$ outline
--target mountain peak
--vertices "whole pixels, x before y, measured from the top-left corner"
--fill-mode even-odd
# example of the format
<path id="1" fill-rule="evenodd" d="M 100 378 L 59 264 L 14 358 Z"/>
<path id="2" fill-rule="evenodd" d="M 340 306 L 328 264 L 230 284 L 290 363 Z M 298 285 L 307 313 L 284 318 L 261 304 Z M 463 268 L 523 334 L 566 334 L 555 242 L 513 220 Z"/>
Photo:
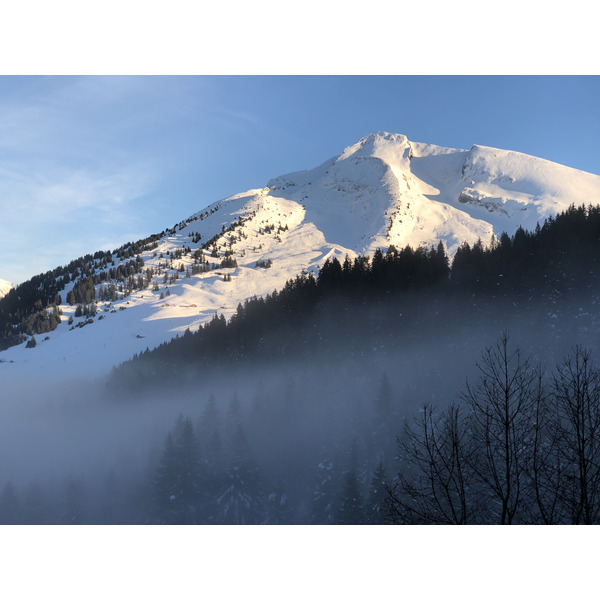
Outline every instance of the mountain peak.
<path id="1" fill-rule="evenodd" d="M 57 289 L 61 294 L 63 320 L 31 350 L 23 342 L 3 353 L 3 367 L 30 369 L 32 360 L 54 373 L 61 369 L 71 372 L 104 371 L 147 347 L 152 348 L 211 319 L 217 312 L 229 318 L 248 298 L 269 294 L 303 271 L 317 273 L 327 259 L 371 255 L 378 249 L 429 246 L 442 242 L 451 258 L 462 243 L 475 244 L 479 238 L 485 243 L 504 232 L 512 234 L 521 226 L 532 231 L 538 222 L 571 206 L 587 203 L 600 196 L 600 177 L 516 152 L 475 145 L 469 151 L 410 141 L 405 135 L 379 131 L 363 137 L 340 154 L 311 169 L 283 175 L 268 182 L 265 188 L 245 191 L 219 201 L 157 235 L 93 260 L 86 272 L 74 270 L 66 280 L 60 272 L 48 295 L 53 303 Z M 77 315 L 77 308 L 66 299 L 87 290 L 92 294 L 100 316 Z M 26 332 L 25 324 L 5 320 L 0 331 Z M 39 293 L 38 284 L 22 294 L 24 299 Z M 93 292 L 82 285 L 90 283 L 88 272 L 96 276 Z M 6 293 L 13 287 L 6 282 Z"/>
<path id="2" fill-rule="evenodd" d="M 405 135 L 380 131 L 370 134 L 360 139 L 354 144 L 347 147 L 338 158 L 338 161 L 345 160 L 353 156 L 363 156 L 379 158 L 391 164 L 395 164 L 403 161 L 410 157 L 411 143 Z"/>

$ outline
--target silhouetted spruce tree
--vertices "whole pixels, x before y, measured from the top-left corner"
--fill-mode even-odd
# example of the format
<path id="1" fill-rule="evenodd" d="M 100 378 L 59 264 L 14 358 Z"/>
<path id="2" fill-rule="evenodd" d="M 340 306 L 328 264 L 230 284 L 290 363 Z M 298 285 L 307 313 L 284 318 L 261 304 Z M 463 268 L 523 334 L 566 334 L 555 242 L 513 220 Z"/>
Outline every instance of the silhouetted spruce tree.
<path id="1" fill-rule="evenodd" d="M 388 507 L 388 483 L 387 476 L 383 462 L 380 462 L 373 473 L 371 480 L 367 499 L 365 503 L 365 520 L 367 524 L 378 525 L 387 523 Z"/>
<path id="2" fill-rule="evenodd" d="M 379 290 L 385 287 L 387 283 L 386 278 L 386 259 L 381 249 L 377 248 L 372 258 L 369 278 L 374 288 Z"/>
<path id="3" fill-rule="evenodd" d="M 346 525 L 364 524 L 366 520 L 361 491 L 355 468 L 353 465 L 346 473 L 344 477 L 344 481 L 338 510 L 337 511 L 337 524 Z"/>
<path id="4" fill-rule="evenodd" d="M 205 469 L 204 497 L 205 507 L 205 522 L 214 523 L 217 517 L 217 497 L 224 485 L 225 467 L 225 460 L 220 431 L 220 412 L 214 395 L 210 394 L 205 407 L 200 417 L 197 428 L 200 438 L 203 443 L 203 462 Z"/>
<path id="5" fill-rule="evenodd" d="M 265 524 L 282 525 L 286 525 L 293 524 L 293 513 L 291 505 L 291 499 L 287 491 L 285 484 L 282 479 L 277 479 L 272 492 L 268 494 L 267 498 L 265 514 Z"/>
<path id="6" fill-rule="evenodd" d="M 331 258 L 333 259 L 327 259 L 320 271 L 318 279 L 318 287 L 324 290 L 331 291 L 338 291 L 342 283 L 342 267 L 336 257 Z"/>
<path id="7" fill-rule="evenodd" d="M 219 430 L 220 424 L 220 412 L 215 398 L 213 394 L 210 394 L 203 411 L 198 421 L 197 430 L 199 439 L 205 443 L 213 436 L 214 432 Z"/>
<path id="8" fill-rule="evenodd" d="M 445 282 L 447 280 L 450 273 L 450 263 L 443 243 L 440 241 L 435 249 L 433 247 L 429 253 L 429 258 L 431 277 L 431 282 L 434 283 L 441 281 Z"/>
<path id="9" fill-rule="evenodd" d="M 232 441 L 230 465 L 225 474 L 223 488 L 217 497 L 218 511 L 217 522 L 225 524 L 259 524 L 264 521 L 265 513 L 262 475 L 252 459 L 249 445 L 243 428 L 239 425 Z"/>
<path id="10" fill-rule="evenodd" d="M 374 399 L 374 426 L 375 428 L 372 442 L 373 450 L 381 456 L 386 464 L 392 460 L 395 453 L 396 425 L 394 400 L 392 390 L 386 373 L 384 372 L 381 378 L 380 384 Z"/>
<path id="11" fill-rule="evenodd" d="M 241 404 L 237 392 L 234 392 L 229 402 L 229 403 L 226 415 L 226 430 L 225 434 L 231 437 L 235 436 L 238 432 L 239 429 L 242 424 L 242 413 Z"/>
<path id="12" fill-rule="evenodd" d="M 209 438 L 204 448 L 204 461 L 206 473 L 205 478 L 204 508 L 205 522 L 210 523 L 216 523 L 218 518 L 218 505 L 217 498 L 224 488 L 226 479 L 226 463 L 220 433 L 216 429 Z"/>
<path id="13" fill-rule="evenodd" d="M 342 283 L 345 287 L 349 287 L 352 282 L 353 277 L 352 276 L 352 262 L 347 254 L 342 265 L 342 270 L 341 277 Z"/>
<path id="14" fill-rule="evenodd" d="M 333 462 L 327 458 L 318 463 L 314 477 L 312 487 L 312 493 L 310 511 L 310 519 L 312 524 L 334 524 L 336 521 L 336 514 L 337 486 L 338 482 L 337 473 Z"/>
<path id="15" fill-rule="evenodd" d="M 172 430 L 167 436 L 160 462 L 156 473 L 154 490 L 156 514 L 157 522 L 168 524 L 196 524 L 202 516 L 200 508 L 202 476 L 199 459 L 199 451 L 191 420 L 180 415 L 177 420 Z"/>

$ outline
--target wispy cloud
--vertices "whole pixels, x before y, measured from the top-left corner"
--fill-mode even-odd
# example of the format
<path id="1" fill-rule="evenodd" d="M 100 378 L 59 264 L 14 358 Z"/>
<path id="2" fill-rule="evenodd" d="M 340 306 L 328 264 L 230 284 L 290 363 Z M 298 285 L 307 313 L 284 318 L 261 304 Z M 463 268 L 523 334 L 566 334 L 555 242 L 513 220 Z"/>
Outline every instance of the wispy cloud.
<path id="1" fill-rule="evenodd" d="M 135 222 L 144 198 L 154 190 L 161 177 L 160 162 L 135 139 L 135 135 L 123 136 L 119 134 L 130 115 L 135 115 L 135 99 L 140 87 L 149 83 L 137 78 L 32 78 L 18 79 L 13 86 L 3 78 L 0 99 L 0 276 L 18 282 L 52 265 L 49 258 L 63 264 L 74 248 L 92 250 L 88 245 L 110 237 L 118 239 L 128 231 L 140 229 Z"/>
<path id="2" fill-rule="evenodd" d="M 229 120 L 240 121 L 248 123 L 255 125 L 260 122 L 258 115 L 247 112 L 229 109 L 224 107 L 217 107 L 215 110 L 215 114 L 219 116 L 224 117 Z"/>
<path id="3" fill-rule="evenodd" d="M 21 281 L 35 273 L 55 265 L 48 261 L 49 257 L 60 258 L 59 264 L 78 255 L 68 254 L 75 248 L 88 252 L 97 249 L 90 245 L 105 240 L 109 231 L 116 240 L 127 231 L 138 230 L 140 203 L 153 186 L 153 175 L 145 166 L 131 165 L 115 172 L 91 171 L 49 166 L 28 171 L 26 166 L 0 164 L 0 271 L 5 279 Z M 22 269 L 23 258 L 27 257 L 27 272 Z"/>
<path id="4" fill-rule="evenodd" d="M 17 218 L 25 211 L 29 213 L 26 218 L 32 218 L 36 210 L 50 215 L 60 213 L 65 220 L 73 219 L 76 212 L 89 207 L 99 211 L 113 211 L 133 200 L 140 198 L 152 188 L 153 176 L 147 167 L 140 165 L 129 165 L 115 171 L 92 170 L 77 168 L 71 169 L 49 165 L 44 168 L 34 167 L 29 171 L 26 166 L 8 168 L 0 162 L 0 206 L 3 213 L 7 210 L 12 217 Z"/>
<path id="5" fill-rule="evenodd" d="M 74 248 L 98 249 L 89 245 L 103 239 L 121 240 L 130 232 L 141 231 L 142 235 L 158 230 L 151 217 L 163 210 L 160 229 L 170 224 L 172 207 L 160 203 L 159 194 L 181 193 L 183 180 L 198 182 L 208 173 L 212 178 L 216 160 L 226 151 L 239 146 L 242 135 L 253 137 L 262 122 L 252 106 L 245 104 L 233 80 L 207 77 L 118 77 L 0 77 L 0 277 L 20 281 L 53 265 L 47 257 L 62 263 L 76 257 L 71 254 Z M 206 197 L 205 204 L 223 196 Z M 192 189 L 186 193 L 190 198 L 195 195 Z M 201 207 L 194 205 L 189 214 Z"/>

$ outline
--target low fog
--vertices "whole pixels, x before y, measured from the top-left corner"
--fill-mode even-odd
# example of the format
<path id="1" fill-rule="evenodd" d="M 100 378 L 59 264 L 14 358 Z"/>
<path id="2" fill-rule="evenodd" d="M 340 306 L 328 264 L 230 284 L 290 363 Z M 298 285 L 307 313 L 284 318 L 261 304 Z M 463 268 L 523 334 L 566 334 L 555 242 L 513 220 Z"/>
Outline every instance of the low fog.
<path id="1" fill-rule="evenodd" d="M 379 477 L 381 485 L 391 486 L 400 469 L 397 438 L 403 435 L 405 423 L 414 421 L 425 403 L 442 409 L 458 401 L 467 381 L 476 382 L 482 352 L 507 331 L 511 344 L 548 370 L 565 357 L 575 343 L 583 343 L 594 353 L 594 336 L 578 319 L 582 309 L 574 303 L 563 309 L 559 319 L 529 310 L 524 314 L 511 305 L 476 317 L 478 306 L 445 304 L 419 307 L 419 316 L 395 305 L 379 315 L 382 324 L 396 322 L 392 334 L 384 328 L 375 336 L 358 312 L 344 315 L 346 326 L 337 339 L 329 337 L 326 347 L 283 360 L 256 359 L 203 370 L 182 368 L 172 377 L 124 391 L 107 380 L 17 380 L 10 377 L 10 364 L 0 364 L 3 388 L 0 409 L 0 517 L 3 523 L 231 524 L 262 523 L 344 523 L 344 494 L 348 494 L 349 476 L 362 500 L 364 522 L 385 523 L 383 489 L 373 491 Z M 185 491 L 185 482 L 168 483 L 169 444 L 179 447 L 185 439 L 193 466 L 193 491 Z M 402 319 L 407 319 L 403 335 L 396 335 Z M 326 330 L 326 322 L 315 325 Z M 185 506 L 177 504 L 185 495 Z"/>

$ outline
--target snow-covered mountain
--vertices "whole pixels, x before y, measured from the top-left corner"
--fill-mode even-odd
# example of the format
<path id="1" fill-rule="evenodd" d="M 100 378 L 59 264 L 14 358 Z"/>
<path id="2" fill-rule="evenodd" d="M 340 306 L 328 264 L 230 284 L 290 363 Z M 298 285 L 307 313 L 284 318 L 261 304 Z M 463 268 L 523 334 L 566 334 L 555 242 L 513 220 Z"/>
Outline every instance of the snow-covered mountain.
<path id="1" fill-rule="evenodd" d="M 12 283 L 3 279 L 0 279 L 0 298 L 4 297 L 14 286 Z"/>
<path id="2" fill-rule="evenodd" d="M 304 269 L 316 272 L 328 257 L 372 253 L 378 248 L 430 245 L 442 240 L 451 256 L 462 242 L 488 241 L 505 231 L 512 235 L 520 225 L 531 230 L 539 222 L 571 205 L 600 203 L 600 177 L 524 154 L 480 146 L 462 150 L 412 142 L 402 135 L 379 132 L 367 136 L 313 170 L 292 173 L 270 180 L 265 188 L 246 191 L 215 203 L 157 237 L 154 242 L 136 251 L 144 262 L 145 285 L 116 300 L 97 300 L 98 313 L 93 319 L 75 316 L 76 306 L 62 304 L 63 320 L 54 331 L 38 338 L 36 348 L 14 347 L 0 354 L 3 369 L 48 371 L 53 373 L 100 374 L 147 347 L 151 348 L 208 320 L 217 312 L 229 317 L 245 299 L 272 292 Z M 106 266 L 96 260 L 95 269 L 114 269 L 128 261 L 113 254 L 113 264 Z M 73 281 L 61 292 L 63 303 L 74 285 Z"/>

